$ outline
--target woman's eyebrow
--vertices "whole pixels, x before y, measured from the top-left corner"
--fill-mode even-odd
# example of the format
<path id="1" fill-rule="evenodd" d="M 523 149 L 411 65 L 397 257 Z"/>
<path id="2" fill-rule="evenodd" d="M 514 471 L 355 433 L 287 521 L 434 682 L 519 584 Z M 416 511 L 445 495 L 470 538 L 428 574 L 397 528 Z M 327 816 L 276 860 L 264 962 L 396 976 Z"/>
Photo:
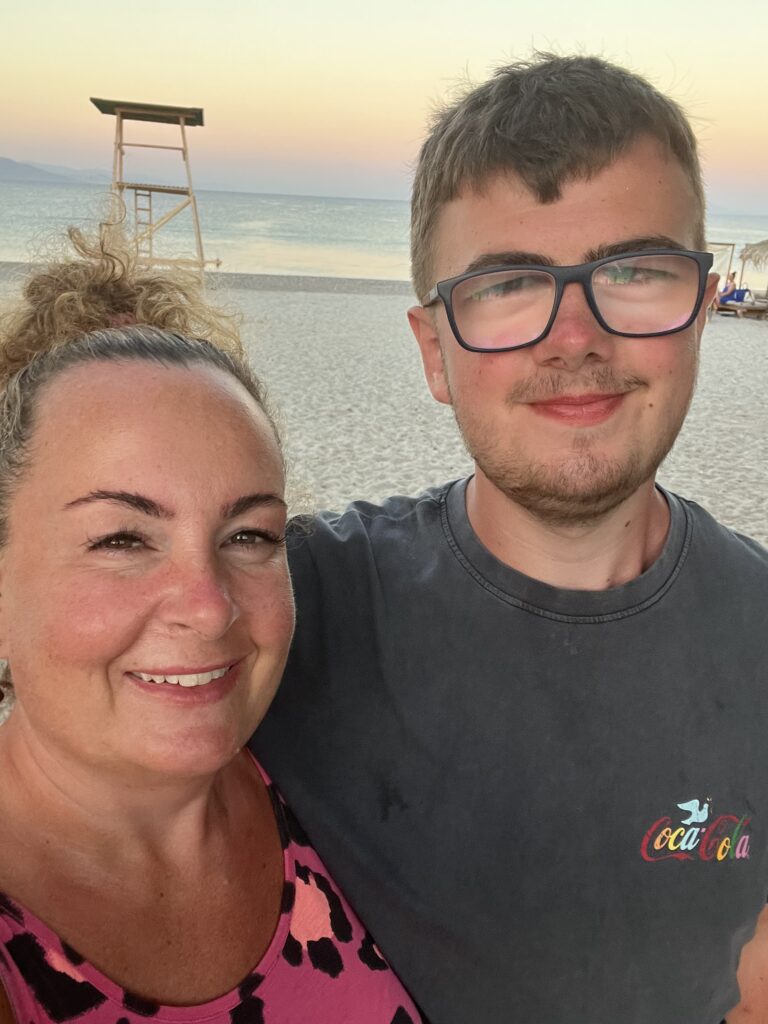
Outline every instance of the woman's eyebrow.
<path id="1" fill-rule="evenodd" d="M 63 508 L 67 509 L 101 501 L 123 505 L 141 513 L 155 518 L 170 519 L 174 517 L 174 513 L 157 502 L 143 495 L 131 492 L 104 490 L 93 491 L 66 504 Z M 231 519 L 258 507 L 276 506 L 282 509 L 288 508 L 285 502 L 277 493 L 254 493 L 245 495 L 222 507 L 222 518 Z"/>
<path id="2" fill-rule="evenodd" d="M 286 502 L 277 494 L 271 493 L 253 493 L 239 498 L 222 509 L 223 519 L 231 519 L 243 514 L 257 507 L 276 506 L 282 509 L 287 509 Z"/>
<path id="3" fill-rule="evenodd" d="M 63 508 L 67 509 L 77 507 L 94 502 L 105 501 L 126 506 L 143 514 L 157 518 L 168 519 L 173 518 L 174 513 L 152 499 L 137 493 L 123 491 L 99 490 L 92 491 L 85 495 L 67 503 Z"/>

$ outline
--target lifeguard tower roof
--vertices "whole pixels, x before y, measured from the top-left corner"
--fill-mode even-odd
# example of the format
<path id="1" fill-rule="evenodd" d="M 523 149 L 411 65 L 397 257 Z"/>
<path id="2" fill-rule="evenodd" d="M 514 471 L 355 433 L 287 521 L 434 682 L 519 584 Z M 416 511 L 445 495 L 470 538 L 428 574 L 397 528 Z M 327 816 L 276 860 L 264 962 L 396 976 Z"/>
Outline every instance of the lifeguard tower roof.
<path id="1" fill-rule="evenodd" d="M 114 115 L 121 114 L 123 119 L 157 123 L 178 124 L 182 118 L 186 126 L 203 126 L 203 108 L 197 108 L 111 100 L 91 97 L 91 101 L 102 114 Z"/>

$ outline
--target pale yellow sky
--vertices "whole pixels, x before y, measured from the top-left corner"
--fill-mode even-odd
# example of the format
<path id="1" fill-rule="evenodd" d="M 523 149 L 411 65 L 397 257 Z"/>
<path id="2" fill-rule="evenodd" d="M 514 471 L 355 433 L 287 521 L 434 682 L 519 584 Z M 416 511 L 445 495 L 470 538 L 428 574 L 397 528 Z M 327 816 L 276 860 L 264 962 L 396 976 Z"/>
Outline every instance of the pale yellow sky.
<path id="1" fill-rule="evenodd" d="M 110 167 L 113 122 L 90 106 L 89 96 L 203 106 L 207 126 L 191 133 L 195 174 L 200 186 L 313 194 L 407 197 L 410 171 L 430 108 L 461 79 L 483 80 L 495 64 L 530 53 L 531 48 L 600 53 L 645 75 L 686 106 L 701 140 L 711 198 L 715 204 L 739 212 L 768 213 L 768 75 L 767 71 L 768 7 L 760 0 L 743 0 L 736 11 L 705 0 L 646 0 L 641 4 L 539 0 L 518 9 L 507 0 L 423 1 L 391 0 L 370 10 L 355 0 L 291 0 L 221 0 L 216 9 L 173 0 L 137 0 L 122 8 L 86 0 L 34 0 L 3 12 L 4 61 L 0 74 L 0 157 L 80 167 Z"/>

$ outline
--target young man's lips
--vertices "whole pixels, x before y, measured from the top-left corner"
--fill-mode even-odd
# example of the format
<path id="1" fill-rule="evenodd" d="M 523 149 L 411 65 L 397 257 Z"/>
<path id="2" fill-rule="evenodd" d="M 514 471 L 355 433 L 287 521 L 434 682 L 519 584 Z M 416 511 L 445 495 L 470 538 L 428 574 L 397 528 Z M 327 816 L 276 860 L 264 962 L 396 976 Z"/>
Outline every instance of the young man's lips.
<path id="1" fill-rule="evenodd" d="M 575 395 L 563 395 L 530 404 L 530 408 L 538 414 L 577 426 L 595 425 L 609 418 L 618 408 L 624 400 L 626 392 L 608 394 L 603 393 Z"/>

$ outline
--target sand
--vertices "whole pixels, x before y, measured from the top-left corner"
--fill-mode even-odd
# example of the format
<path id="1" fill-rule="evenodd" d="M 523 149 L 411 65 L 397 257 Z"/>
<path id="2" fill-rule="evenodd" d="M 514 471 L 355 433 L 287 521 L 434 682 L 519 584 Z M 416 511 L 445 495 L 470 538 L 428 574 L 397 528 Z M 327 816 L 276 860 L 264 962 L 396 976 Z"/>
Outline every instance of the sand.
<path id="1" fill-rule="evenodd" d="M 282 425 L 295 501 L 314 508 L 340 508 L 353 499 L 379 500 L 391 493 L 410 493 L 468 472 L 470 466 L 450 410 L 433 401 L 424 383 L 417 349 L 407 324 L 406 309 L 414 301 L 407 282 L 255 275 L 213 274 L 212 298 L 242 312 L 243 334 L 254 364 L 265 380 Z M 768 544 L 768 411 L 768 323 L 715 315 L 704 333 L 698 390 L 680 438 L 660 472 L 661 483 L 705 505 L 719 520 Z M 0 297 L 10 294 L 22 266 L 0 263 Z"/>
<path id="2" fill-rule="evenodd" d="M 414 298 L 407 282 L 255 275 L 213 274 L 212 298 L 242 312 L 243 334 L 253 363 L 266 381 L 282 425 L 295 501 L 314 508 L 340 508 L 353 499 L 379 500 L 391 493 L 410 493 L 468 472 L 470 466 L 450 410 L 433 401 L 424 382 L 417 351 L 405 315 Z M 768 410 L 768 323 L 717 315 L 710 322 L 703 338 L 700 378 L 694 402 L 679 440 L 660 472 L 660 481 L 666 486 L 705 505 L 719 520 L 768 544 Z M 10 293 L 21 266 L 0 263 L 0 298 Z"/>
<path id="3" fill-rule="evenodd" d="M 413 301 L 409 285 L 399 282 L 220 274 L 212 296 L 242 311 L 243 332 L 253 363 L 268 384 L 270 395 L 278 410 L 288 456 L 293 508 L 342 508 L 348 501 L 363 498 L 376 501 L 392 493 L 410 493 L 468 472 L 470 464 L 449 409 L 434 402 L 424 383 L 418 353 L 406 320 L 406 310 Z M 701 372 L 696 396 L 680 438 L 659 474 L 665 486 L 705 505 L 720 521 L 768 545 L 768 411 L 768 323 L 715 316 L 708 326 L 702 344 Z M 0 263 L 0 298 L 10 294 L 20 267 Z"/>
<path id="4" fill-rule="evenodd" d="M 405 313 L 413 300 L 407 284 L 290 278 L 291 290 L 273 287 L 268 277 L 243 277 L 225 294 L 245 315 L 244 334 L 253 362 L 261 372 L 280 411 L 294 491 L 305 491 L 316 508 L 339 508 L 357 497 L 376 501 L 391 493 L 409 493 L 467 472 L 470 466 L 450 410 L 435 403 L 428 393 Z M 703 504 L 723 522 L 768 544 L 768 411 L 768 323 L 715 315 L 704 333 L 698 390 L 682 434 L 659 474 L 661 483 Z"/>

